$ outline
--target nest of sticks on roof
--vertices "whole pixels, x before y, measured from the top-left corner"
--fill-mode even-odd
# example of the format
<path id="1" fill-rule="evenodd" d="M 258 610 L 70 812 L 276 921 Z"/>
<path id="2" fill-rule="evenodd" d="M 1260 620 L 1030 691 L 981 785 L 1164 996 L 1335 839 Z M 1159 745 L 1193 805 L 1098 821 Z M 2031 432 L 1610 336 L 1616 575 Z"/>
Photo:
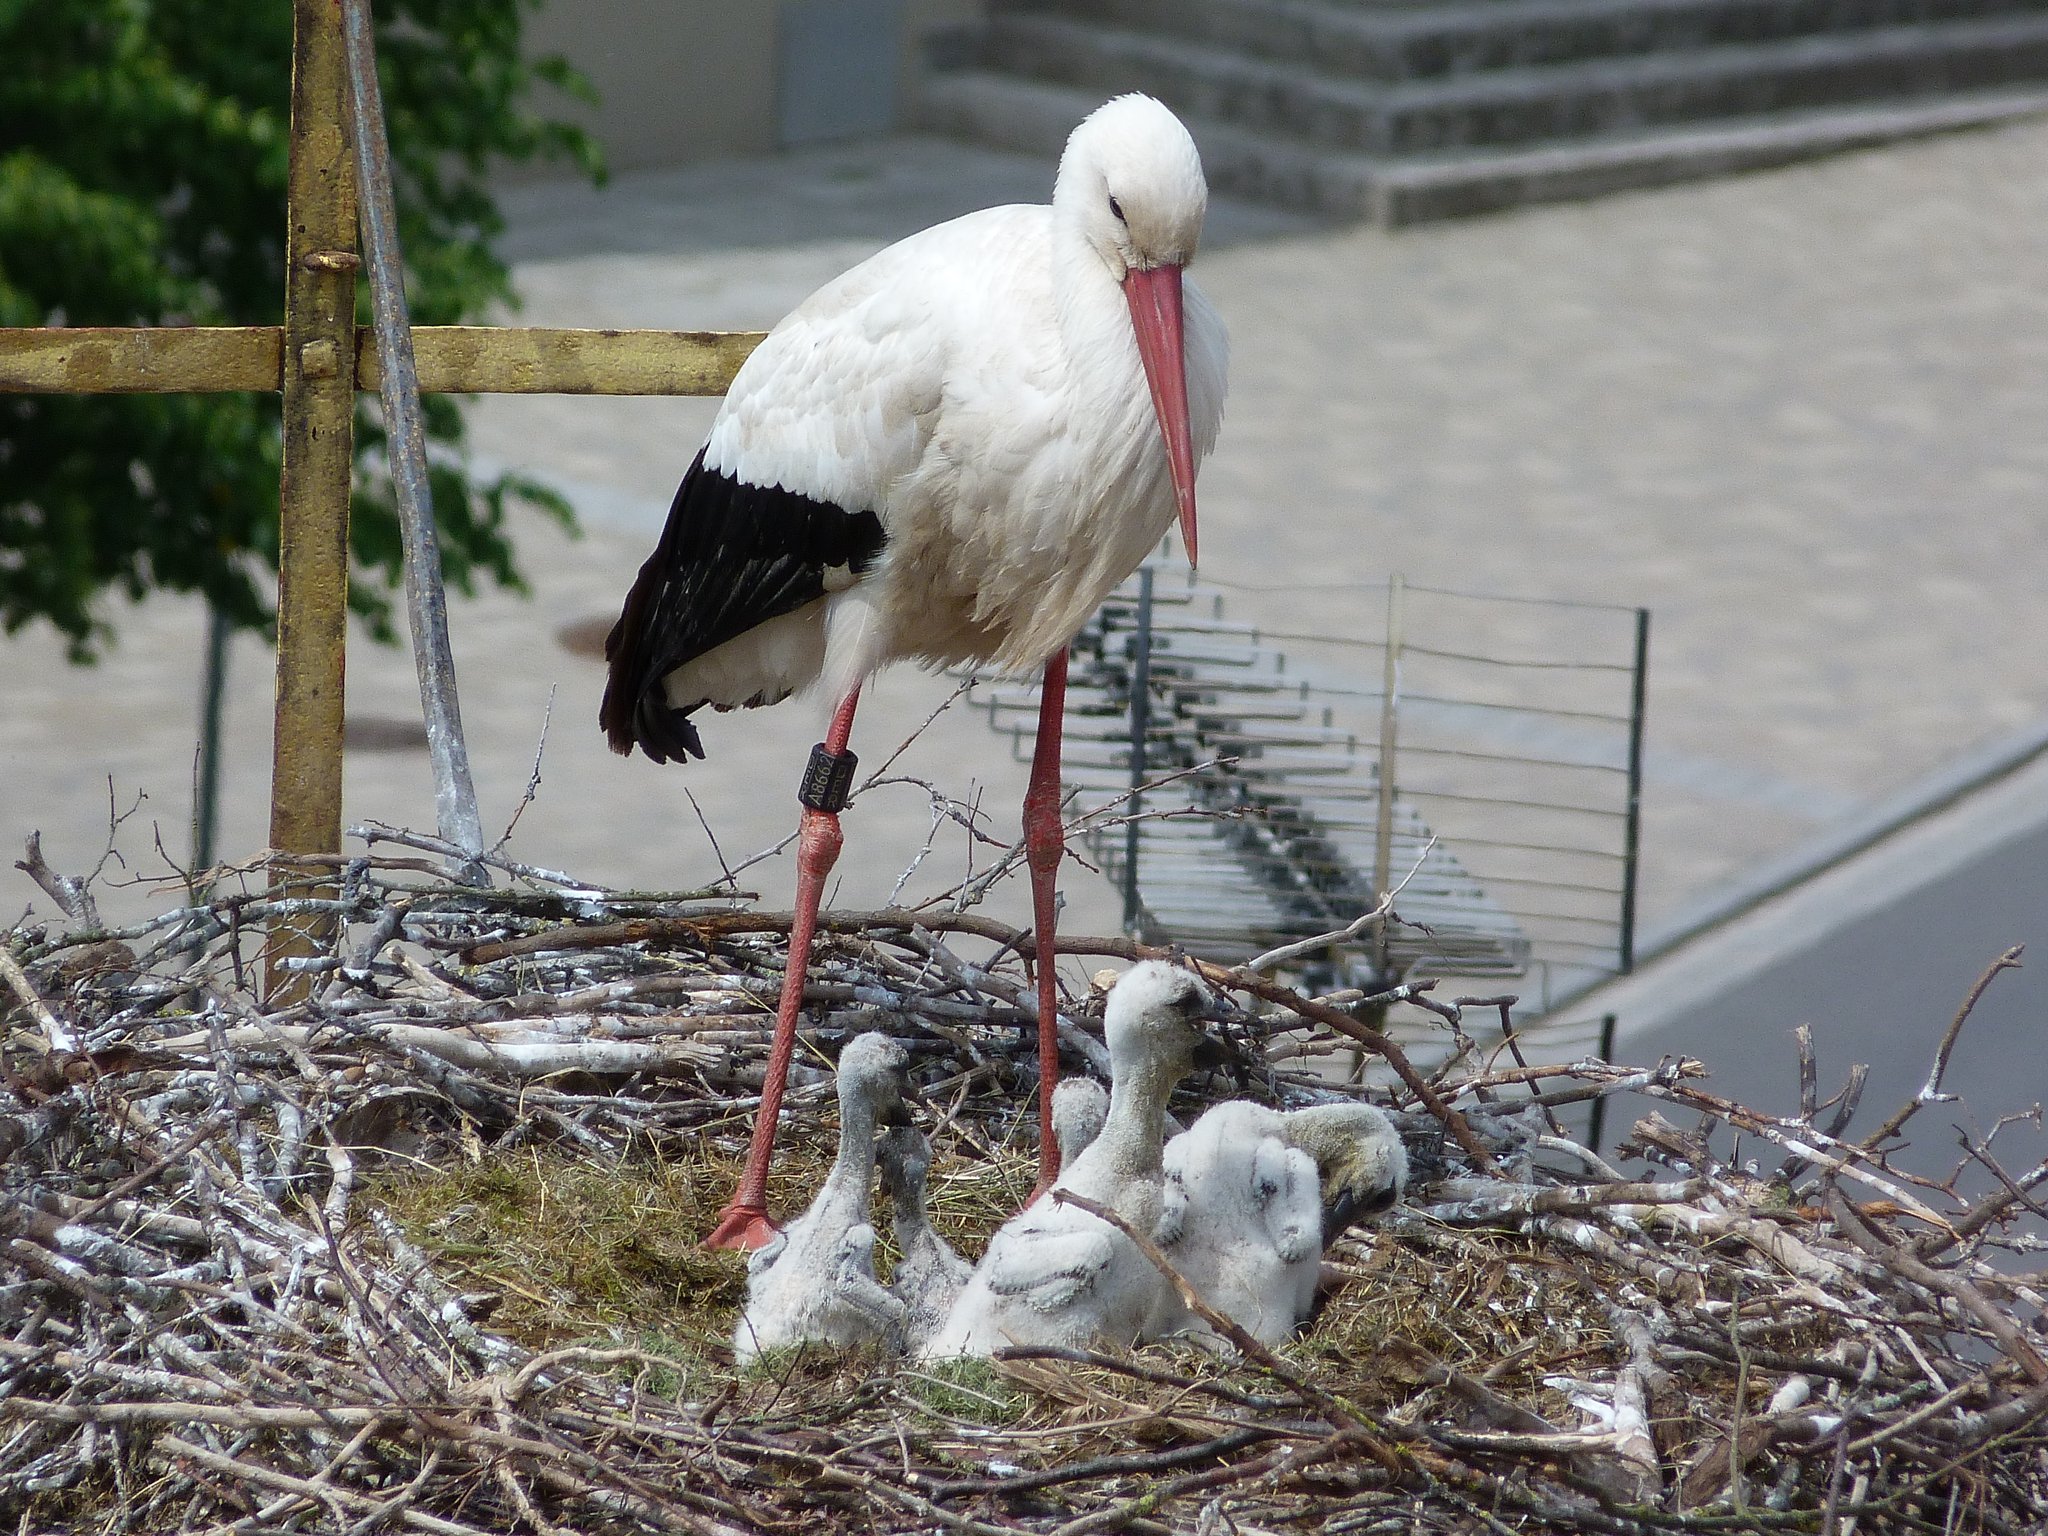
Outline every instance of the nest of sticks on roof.
<path id="1" fill-rule="evenodd" d="M 1403 1205 L 1328 1254 L 1337 1284 L 1317 1318 L 1289 1345 L 1226 1359 L 1170 1342 L 1112 1355 L 1038 1349 L 941 1368 L 799 1351 L 735 1369 L 729 1345 L 744 1265 L 696 1246 L 735 1177 L 758 1088 L 783 946 L 783 919 L 721 903 L 447 885 L 430 860 L 354 858 L 326 898 L 282 894 L 262 876 L 119 933 L 100 928 L 88 893 L 40 864 L 31 869 L 73 914 L 0 936 L 0 1324 L 0 1515 L 11 1530 L 359 1532 L 887 1530 L 1029 1531 L 2039 1531 L 2048 1519 L 2048 1385 L 2037 1294 L 2011 1258 L 2038 1169 L 1974 1203 L 1887 1167 L 1910 1106 L 1868 1138 L 1850 1138 L 1839 1109 L 1776 1119 L 1712 1097 L 1699 1064 L 1519 1066 L 1502 1052 L 1459 1051 L 1425 1078 L 1395 1050 L 1383 1090 L 1418 1164 Z M 773 1199 L 800 1207 L 833 1135 L 829 1059 L 849 1033 L 880 1027 L 908 1045 L 933 1127 L 935 1221 L 970 1255 L 1030 1186 L 1031 1021 L 1022 937 L 967 912 L 840 914 L 816 963 Z M 1208 970 L 1239 1006 L 1223 1056 L 1183 1085 L 1182 1114 L 1227 1094 L 1284 1102 L 1365 1091 L 1276 1067 L 1275 1035 L 1387 1045 L 1340 1004 L 1298 997 L 1258 973 Z M 1647 1171 L 1630 1178 L 1557 1132 L 1553 1110 L 1629 1090 L 1661 1101 L 1627 1145 Z M 265 924 L 323 924 L 305 1002 L 268 1006 L 253 987 Z M 1726 1165 L 1691 1126 L 1704 1114 L 1785 1160 L 1764 1174 Z M 1077 952 L 1134 958 L 1126 940 L 1073 940 Z M 1101 1024 L 1097 995 L 1073 1000 L 1082 1035 Z"/>

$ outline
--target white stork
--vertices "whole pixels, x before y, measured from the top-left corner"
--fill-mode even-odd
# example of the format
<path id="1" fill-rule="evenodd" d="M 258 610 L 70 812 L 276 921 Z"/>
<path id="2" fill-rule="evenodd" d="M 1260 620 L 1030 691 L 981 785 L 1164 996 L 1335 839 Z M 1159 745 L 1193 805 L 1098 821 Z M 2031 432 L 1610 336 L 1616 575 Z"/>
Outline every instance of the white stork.
<path id="1" fill-rule="evenodd" d="M 1392 1206 L 1406 1189 L 1406 1149 L 1388 1116 L 1370 1104 L 1345 1101 L 1280 1112 L 1242 1099 L 1215 1105 L 1163 1148 L 1164 1211 L 1156 1237 L 1169 1258 L 1208 1303 L 1266 1345 L 1279 1344 L 1312 1315 L 1324 1249 L 1349 1227 Z M 1146 1327 L 1147 1338 L 1183 1332 L 1219 1344 L 1170 1290 Z"/>
<path id="2" fill-rule="evenodd" d="M 1148 1320 L 1163 1312 L 1169 1287 L 1157 1269 L 1123 1234 L 1078 1206 L 1057 1201 L 1057 1191 L 1071 1191 L 1115 1211 L 1136 1233 L 1155 1234 L 1164 1210 L 1163 1136 L 1169 1095 L 1189 1070 L 1216 1000 L 1197 976 L 1165 961 L 1145 961 L 1128 970 L 1108 995 L 1104 1030 L 1112 1065 L 1107 1114 L 1101 1130 L 1057 1177 L 1054 1198 L 1032 1205 L 999 1228 L 941 1326 L 926 1340 L 920 1359 L 987 1355 L 1008 1344 L 1046 1344 L 1078 1348 L 1123 1347 L 1136 1342 Z"/>
<path id="3" fill-rule="evenodd" d="M 905 1304 L 877 1281 L 873 1261 L 876 1236 L 870 1220 L 871 1190 L 877 1162 L 876 1129 L 883 1116 L 900 1112 L 908 1056 L 901 1044 L 874 1032 L 849 1040 L 835 1070 L 841 1120 L 837 1157 L 808 1209 L 789 1228 L 749 1255 L 747 1301 L 735 1333 L 735 1359 L 744 1366 L 765 1350 L 811 1341 L 844 1349 L 881 1344 L 903 1331 Z"/>
<path id="4" fill-rule="evenodd" d="M 838 820 L 855 769 L 847 738 L 863 680 L 889 660 L 1044 670 L 1038 732 L 1022 821 L 1033 888 L 1040 1037 L 1041 1188 L 1058 1168 L 1048 1107 L 1057 1076 L 1053 879 L 1063 852 L 1058 761 L 1069 642 L 1075 631 L 1176 520 L 1191 564 L 1196 554 L 1195 473 L 1221 422 L 1227 347 L 1221 319 L 1182 274 L 1199 241 L 1208 196 L 1196 148 L 1182 124 L 1158 101 L 1132 94 L 1104 104 L 1073 132 L 1061 161 L 1051 205 L 995 207 L 933 227 L 888 248 L 819 290 L 780 323 L 741 369 L 606 642 L 610 669 L 600 720 L 616 752 L 639 748 L 660 763 L 704 754 L 692 713 L 769 705 L 819 683 L 834 710 L 798 792 L 803 807 L 788 965 L 768 1071 L 743 1181 L 710 1244 L 756 1247 L 775 1231 L 765 1212 L 766 1175 L 821 892 L 842 844 Z"/>

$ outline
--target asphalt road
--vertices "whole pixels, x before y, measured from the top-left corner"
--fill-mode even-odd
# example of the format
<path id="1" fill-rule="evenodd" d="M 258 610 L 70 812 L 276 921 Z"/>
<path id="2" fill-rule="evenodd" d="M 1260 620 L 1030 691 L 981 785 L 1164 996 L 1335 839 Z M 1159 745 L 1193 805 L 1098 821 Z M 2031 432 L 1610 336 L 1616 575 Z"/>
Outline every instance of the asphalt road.
<path id="1" fill-rule="evenodd" d="M 2040 758 L 1727 925 L 1579 1004 L 1572 1012 L 1588 1020 L 1610 1010 L 1619 1017 L 1616 1059 L 1648 1065 L 1664 1055 L 1693 1055 L 1709 1064 L 1709 1091 L 1765 1112 L 1796 1113 L 1799 1104 L 1796 1026 L 1812 1027 L 1822 1099 L 1839 1090 L 1853 1062 L 1870 1066 L 1859 1110 L 1844 1134 L 1865 1137 L 1924 1085 L 1941 1038 L 1986 967 L 2012 946 L 2024 946 L 2023 962 L 1993 979 L 1961 1027 L 1940 1086 L 1955 1099 L 1923 1106 L 1906 1128 L 1910 1145 L 1896 1165 L 1926 1177 L 1946 1177 L 1964 1159 L 1959 1137 L 1982 1138 L 2006 1115 L 2028 1117 L 1999 1129 L 1995 1149 L 2000 1164 L 2016 1174 L 2048 1157 L 2038 1111 L 2048 1096 L 2048 758 Z M 1654 1108 L 1683 1124 L 1689 1116 L 1638 1097 L 1610 1116 L 1607 1140 L 1612 1145 L 1637 1115 Z M 1783 1154 L 1751 1140 L 1747 1151 L 1763 1169 L 1777 1165 Z M 1979 1171 L 1965 1182 L 1985 1188 L 1989 1175 Z"/>

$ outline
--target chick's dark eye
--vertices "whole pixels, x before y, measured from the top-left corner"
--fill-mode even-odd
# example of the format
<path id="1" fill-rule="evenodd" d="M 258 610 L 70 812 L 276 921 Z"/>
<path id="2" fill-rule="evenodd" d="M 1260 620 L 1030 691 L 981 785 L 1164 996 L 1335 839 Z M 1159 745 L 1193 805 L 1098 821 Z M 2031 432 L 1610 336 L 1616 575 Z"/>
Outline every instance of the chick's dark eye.
<path id="1" fill-rule="evenodd" d="M 1125 222 L 1125 214 L 1118 200 L 1114 195 L 1110 195 L 1108 199 L 1109 208 L 1113 216 L 1120 222 Z"/>

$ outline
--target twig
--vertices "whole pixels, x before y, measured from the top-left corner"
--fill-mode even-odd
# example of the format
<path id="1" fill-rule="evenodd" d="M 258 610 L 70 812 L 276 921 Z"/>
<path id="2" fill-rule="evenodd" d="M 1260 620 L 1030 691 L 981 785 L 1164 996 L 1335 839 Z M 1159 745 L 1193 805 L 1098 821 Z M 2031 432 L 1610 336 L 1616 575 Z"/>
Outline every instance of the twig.
<path id="1" fill-rule="evenodd" d="M 36 990 L 26 973 L 5 948 L 0 948 L 0 979 L 4 979 L 43 1029 L 45 1049 L 52 1052 L 69 1052 L 78 1049 L 78 1041 L 72 1030 L 63 1023 Z"/>
<path id="2" fill-rule="evenodd" d="M 503 857 L 494 851 L 469 853 L 458 844 L 447 839 L 371 822 L 349 825 L 345 833 L 373 847 L 379 842 L 393 842 L 446 856 L 452 860 L 468 860 L 500 869 L 518 877 L 567 888 L 565 894 L 599 900 L 606 894 L 566 874 Z"/>
<path id="3" fill-rule="evenodd" d="M 1340 929 L 1280 946 L 1244 962 L 1242 969 L 1257 974 L 1267 973 L 1301 956 L 1352 941 L 1369 928 L 1377 926 L 1392 912 L 1394 901 L 1420 871 L 1437 844 L 1437 837 L 1432 832 L 1411 868 L 1389 891 L 1382 893 L 1373 907 Z"/>
<path id="4" fill-rule="evenodd" d="M 735 872 L 728 866 L 717 838 L 694 794 L 686 786 L 684 794 L 704 833 L 721 868 L 723 884 L 736 889 L 737 885 Z"/>
<path id="5" fill-rule="evenodd" d="M 526 786 L 500 838 L 490 851 L 495 854 L 501 852 L 509 843 L 519 821 L 528 807 L 535 801 L 541 783 L 543 759 L 549 731 L 556 688 L 551 684 L 544 710 L 543 718 L 532 766 Z"/>
<path id="6" fill-rule="evenodd" d="M 2020 968 L 2024 945 L 2014 945 L 1990 964 L 1969 990 L 1938 1044 L 1927 1079 L 1916 1096 L 1899 1107 L 1887 1121 L 1862 1142 L 1866 1151 L 1875 1150 L 1895 1135 L 1919 1109 L 1930 1103 L 1941 1102 L 1950 1097 L 1941 1093 L 1941 1084 L 1948 1062 L 1961 1030 L 1980 998 L 2003 970 Z"/>
<path id="7" fill-rule="evenodd" d="M 24 859 L 15 861 L 14 867 L 28 874 L 32 880 L 55 900 L 65 914 L 93 930 L 103 929 L 104 925 L 90 890 L 90 881 L 58 874 L 46 861 L 41 848 L 39 831 L 32 831 L 26 838 Z"/>

